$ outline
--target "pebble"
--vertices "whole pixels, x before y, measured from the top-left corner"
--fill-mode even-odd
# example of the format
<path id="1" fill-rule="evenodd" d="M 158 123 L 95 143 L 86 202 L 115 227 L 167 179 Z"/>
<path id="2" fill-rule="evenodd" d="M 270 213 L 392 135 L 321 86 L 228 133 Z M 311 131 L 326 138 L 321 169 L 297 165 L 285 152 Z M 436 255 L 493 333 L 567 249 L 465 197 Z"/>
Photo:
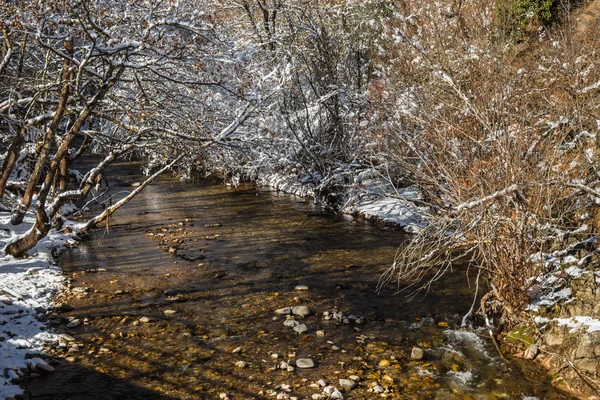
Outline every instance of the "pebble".
<path id="1" fill-rule="evenodd" d="M 304 317 L 309 316 L 311 313 L 309 308 L 305 306 L 296 306 L 292 308 L 291 311 L 294 315 L 296 315 Z"/>
<path id="2" fill-rule="evenodd" d="M 288 365 L 287 370 L 289 372 L 293 372 L 295 369 L 296 368 L 290 365 Z"/>
<path id="3" fill-rule="evenodd" d="M 60 338 L 67 342 L 73 342 L 76 340 L 73 337 L 67 334 L 62 333 L 62 334 L 59 335 Z"/>
<path id="4" fill-rule="evenodd" d="M 355 321 L 355 323 L 359 325 L 364 324 L 364 322 L 365 322 L 363 318 L 357 318 Z"/>
<path id="5" fill-rule="evenodd" d="M 357 384 L 354 380 L 348 379 L 340 379 L 339 382 L 339 386 L 347 391 L 353 389 Z"/>
<path id="6" fill-rule="evenodd" d="M 61 303 L 59 307 L 61 311 L 70 311 L 74 310 L 74 307 L 66 303 Z"/>
<path id="7" fill-rule="evenodd" d="M 304 285 L 297 285 L 294 289 L 297 291 L 304 291 L 308 290 L 308 286 Z"/>
<path id="8" fill-rule="evenodd" d="M 285 307 L 283 308 L 282 308 L 275 310 L 275 313 L 281 315 L 287 315 L 292 313 L 292 308 L 290 307 Z"/>
<path id="9" fill-rule="evenodd" d="M 68 328 L 74 328 L 79 326 L 80 324 L 81 326 L 81 320 L 77 319 L 75 319 L 71 321 L 65 326 Z"/>
<path id="10" fill-rule="evenodd" d="M 225 393 L 220 393 L 219 396 L 220 399 L 224 399 L 223 400 L 228 398 L 227 394 Z"/>
<path id="11" fill-rule="evenodd" d="M 312 359 L 304 358 L 300 358 L 296 360 L 296 365 L 298 368 L 305 369 L 314 368 L 315 366 L 314 362 Z"/>
<path id="12" fill-rule="evenodd" d="M 323 392 L 328 395 L 330 399 L 343 399 L 343 395 L 342 394 L 338 389 L 333 386 L 328 386 L 323 389 Z"/>
<path id="13" fill-rule="evenodd" d="M 171 309 L 168 309 L 164 311 L 164 314 L 167 315 L 171 315 L 176 313 L 176 311 Z"/>
<path id="14" fill-rule="evenodd" d="M 245 368 L 247 365 L 248 364 L 244 361 L 238 361 L 235 363 L 236 367 L 241 368 Z"/>
<path id="15" fill-rule="evenodd" d="M 418 361 L 422 360 L 424 356 L 424 353 L 422 349 L 417 347 L 414 347 L 411 352 L 411 360 L 415 360 Z"/>
<path id="16" fill-rule="evenodd" d="M 50 373 L 55 371 L 55 368 L 45 363 L 38 363 L 36 366 L 37 369 L 42 370 L 46 372 L 50 372 Z"/>
<path id="17" fill-rule="evenodd" d="M 373 392 L 378 393 L 383 393 L 385 390 L 382 386 L 378 385 L 376 385 L 372 388 Z"/>
<path id="18" fill-rule="evenodd" d="M 271 358 L 274 359 L 278 359 L 279 355 L 277 353 L 273 353 L 272 355 L 271 353 Z"/>
<path id="19" fill-rule="evenodd" d="M 314 394 L 310 397 L 314 400 L 321 400 L 326 398 L 326 396 L 321 394 Z"/>
<path id="20" fill-rule="evenodd" d="M 289 320 L 284 321 L 283 325 L 288 327 L 292 327 L 294 328 L 298 326 L 299 324 L 299 322 L 295 320 L 291 319 L 287 319 Z"/>
<path id="21" fill-rule="evenodd" d="M 294 331 L 298 333 L 303 333 L 307 331 L 308 329 L 306 325 L 305 324 L 302 324 L 294 326 Z"/>
<path id="22" fill-rule="evenodd" d="M 348 377 L 350 378 L 348 379 L 350 379 L 356 382 L 358 382 L 362 379 L 358 376 L 356 375 L 352 375 Z"/>
<path id="23" fill-rule="evenodd" d="M 385 359 L 384 359 L 380 361 L 378 365 L 381 367 L 386 367 L 390 366 L 391 362 L 389 360 Z"/>
<path id="24" fill-rule="evenodd" d="M 139 318 L 139 322 L 143 323 L 147 323 L 150 322 L 150 318 L 146 316 Z"/>
<path id="25" fill-rule="evenodd" d="M 319 387 L 323 387 L 327 386 L 326 382 L 322 379 L 321 378 L 318 382 L 317 380 L 317 383 Z"/>
<path id="26" fill-rule="evenodd" d="M 242 347 L 239 347 L 235 348 L 232 352 L 232 354 L 236 354 L 241 352 L 242 351 Z"/>
<path id="27" fill-rule="evenodd" d="M 316 333 L 316 335 L 320 337 L 324 337 L 325 336 L 325 332 L 321 330 L 318 330 Z"/>
<path id="28" fill-rule="evenodd" d="M 166 296 L 173 296 L 177 294 L 177 291 L 173 289 L 168 289 L 163 292 L 163 294 Z"/>

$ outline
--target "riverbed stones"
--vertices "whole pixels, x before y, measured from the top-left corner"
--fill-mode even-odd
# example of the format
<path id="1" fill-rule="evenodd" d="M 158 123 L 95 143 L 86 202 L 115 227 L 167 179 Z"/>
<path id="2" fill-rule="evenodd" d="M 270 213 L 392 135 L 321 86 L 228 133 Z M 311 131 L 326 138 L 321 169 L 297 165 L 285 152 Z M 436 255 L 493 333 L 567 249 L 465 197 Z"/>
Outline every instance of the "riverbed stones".
<path id="1" fill-rule="evenodd" d="M 74 328 L 78 327 L 83 322 L 79 319 L 73 319 L 73 320 L 69 322 L 66 326 L 66 327 L 71 329 Z"/>
<path id="2" fill-rule="evenodd" d="M 74 307 L 66 303 L 61 303 L 59 307 L 60 310 L 66 312 L 74 310 Z"/>
<path id="3" fill-rule="evenodd" d="M 283 322 L 283 325 L 287 327 L 291 327 L 294 328 L 298 326 L 299 324 L 299 322 L 293 319 L 287 319 L 287 320 Z"/>
<path id="4" fill-rule="evenodd" d="M 352 390 L 357 384 L 354 380 L 348 379 L 339 379 L 339 386 L 343 389 L 347 391 Z"/>
<path id="5" fill-rule="evenodd" d="M 413 347 L 411 351 L 411 360 L 418 361 L 422 360 L 424 356 L 424 350 L 418 347 Z"/>
<path id="6" fill-rule="evenodd" d="M 275 310 L 275 313 L 279 315 L 288 315 L 292 313 L 292 307 L 285 307 Z"/>
<path id="7" fill-rule="evenodd" d="M 389 367 L 391 364 L 390 360 L 386 359 L 383 359 L 377 364 L 381 367 L 386 368 L 384 367 Z"/>
<path id="8" fill-rule="evenodd" d="M 332 386 L 328 386 L 323 389 L 324 393 L 329 396 L 330 399 L 343 399 L 343 395 L 336 387 Z"/>
<path id="9" fill-rule="evenodd" d="M 294 331 L 300 334 L 303 333 L 307 332 L 308 329 L 306 325 L 304 324 L 300 324 L 293 327 Z"/>
<path id="10" fill-rule="evenodd" d="M 296 366 L 299 368 L 303 369 L 307 369 L 314 368 L 315 366 L 315 364 L 313 360 L 309 358 L 300 358 L 296 360 Z"/>
<path id="11" fill-rule="evenodd" d="M 55 371 L 55 368 L 51 366 L 44 362 L 41 362 L 36 365 L 37 370 L 38 369 L 49 373 L 51 373 Z"/>
<path id="12" fill-rule="evenodd" d="M 296 306 L 291 309 L 292 314 L 303 317 L 309 316 L 311 313 L 310 309 L 306 306 L 300 305 L 302 306 Z"/>

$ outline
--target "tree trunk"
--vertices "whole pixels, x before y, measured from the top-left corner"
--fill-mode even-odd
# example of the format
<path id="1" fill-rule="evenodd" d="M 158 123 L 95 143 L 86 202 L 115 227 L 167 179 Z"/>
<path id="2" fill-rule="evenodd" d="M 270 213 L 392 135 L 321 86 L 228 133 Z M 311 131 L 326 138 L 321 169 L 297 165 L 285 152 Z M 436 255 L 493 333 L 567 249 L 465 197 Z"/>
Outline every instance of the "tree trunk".
<path id="1" fill-rule="evenodd" d="M 3 197 L 8 179 L 18 159 L 20 151 L 24 142 L 23 134 L 25 129 L 26 128 L 22 127 L 18 131 L 17 135 L 13 139 L 9 148 L 6 156 L 4 160 L 0 174 L 0 202 Z"/>
<path id="2" fill-rule="evenodd" d="M 24 235 L 19 237 L 5 247 L 5 253 L 16 257 L 20 257 L 37 244 L 39 240 L 46 236 L 50 229 L 50 220 L 54 215 L 49 216 L 46 212 L 46 201 L 51 187 L 56 175 L 62 159 L 66 156 L 73 140 L 79 133 L 82 127 L 89 117 L 95 107 L 104 97 L 120 78 L 124 70 L 124 66 L 120 66 L 115 73 L 115 67 L 111 66 L 107 72 L 105 81 L 99 90 L 89 102 L 87 103 L 70 129 L 65 135 L 59 147 L 52 160 L 48 171 L 38 194 L 38 200 L 36 208 L 36 221 L 33 227 Z M 59 208 L 52 207 L 55 213 Z"/>
<path id="3" fill-rule="evenodd" d="M 21 224 L 26 213 L 31 204 L 35 190 L 41 177 L 49 156 L 53 144 L 56 131 L 64 114 L 69 96 L 70 96 L 71 88 L 69 80 L 70 73 L 69 69 L 70 65 L 70 60 L 65 58 L 61 72 L 61 80 L 62 86 L 60 99 L 54 116 L 47 128 L 42 147 L 37 159 L 34 169 L 29 179 L 23 198 L 19 207 L 14 213 L 11 219 L 11 224 L 16 225 Z M 72 55 L 73 43 L 69 40 L 65 40 L 65 48 L 68 54 Z"/>

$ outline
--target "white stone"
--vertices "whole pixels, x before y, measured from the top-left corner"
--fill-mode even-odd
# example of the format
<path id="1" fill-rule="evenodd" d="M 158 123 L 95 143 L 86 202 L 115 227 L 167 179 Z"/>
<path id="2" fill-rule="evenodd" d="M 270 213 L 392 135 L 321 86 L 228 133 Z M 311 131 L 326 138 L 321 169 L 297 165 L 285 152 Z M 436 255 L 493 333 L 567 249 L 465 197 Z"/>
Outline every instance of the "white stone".
<path id="1" fill-rule="evenodd" d="M 294 331 L 298 333 L 303 333 L 307 331 L 308 329 L 306 325 L 305 324 L 301 324 L 293 327 Z"/>
<path id="2" fill-rule="evenodd" d="M 282 308 L 275 310 L 275 313 L 281 315 L 287 315 L 293 312 L 291 307 L 285 307 L 283 308 Z"/>
<path id="3" fill-rule="evenodd" d="M 339 386 L 344 389 L 346 390 L 350 390 L 354 388 L 357 385 L 355 381 L 350 379 L 339 379 Z"/>
<path id="4" fill-rule="evenodd" d="M 81 320 L 77 319 L 75 319 L 71 321 L 65 326 L 68 328 L 74 328 L 79 326 L 80 324 L 81 326 Z"/>
<path id="5" fill-rule="evenodd" d="M 315 365 L 313 360 L 312 359 L 304 358 L 300 358 L 296 360 L 296 366 L 299 368 L 303 369 L 314 368 Z"/>
<path id="6" fill-rule="evenodd" d="M 305 317 L 311 314 L 310 309 L 306 306 L 296 306 L 292 308 L 291 311 L 294 315 Z"/>

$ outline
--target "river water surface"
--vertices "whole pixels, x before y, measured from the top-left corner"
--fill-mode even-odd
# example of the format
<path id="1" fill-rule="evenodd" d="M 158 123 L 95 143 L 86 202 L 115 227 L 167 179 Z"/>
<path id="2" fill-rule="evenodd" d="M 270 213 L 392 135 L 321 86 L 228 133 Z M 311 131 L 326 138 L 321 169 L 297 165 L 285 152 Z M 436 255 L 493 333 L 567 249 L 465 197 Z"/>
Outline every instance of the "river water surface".
<path id="1" fill-rule="evenodd" d="M 472 302 L 472 294 L 460 269 L 442 279 L 428 294 L 409 301 L 401 295 L 394 296 L 396 286 L 376 292 L 379 276 L 391 262 L 404 237 L 400 232 L 344 216 L 328 214 L 307 200 L 246 185 L 231 187 L 209 182 L 186 184 L 166 179 L 150 186 L 112 217 L 109 226 L 96 232 L 93 239 L 63 253 L 62 264 L 73 290 L 64 300 L 75 309 L 64 313 L 55 322 L 76 341 L 63 343 L 64 361 L 58 363 L 56 372 L 31 382 L 26 389 L 30 399 L 213 399 L 217 398 L 242 399 L 309 398 L 323 392 L 322 384 L 337 386 L 347 398 L 448 399 L 522 399 L 532 395 L 542 399 L 569 398 L 553 389 L 543 372 L 533 364 L 515 361 L 505 366 L 485 336 L 458 330 L 457 324 Z M 129 164 L 115 166 L 113 192 L 118 198 L 140 178 Z M 308 306 L 312 314 L 303 318 L 275 314 L 276 309 L 300 305 Z M 291 318 L 306 326 L 306 332 L 298 333 L 283 323 Z M 315 368 L 301 369 L 294 366 L 298 357 L 314 360 Z M 423 361 L 410 360 L 413 347 L 425 349 Z M 352 378 L 358 381 L 354 389 L 342 389 L 339 380 Z M 75 328 L 66 328 L 66 323 L 75 318 L 84 322 Z M 330 312 L 331 319 L 323 318 L 323 312 Z M 294 290 L 302 284 L 309 290 Z"/>

